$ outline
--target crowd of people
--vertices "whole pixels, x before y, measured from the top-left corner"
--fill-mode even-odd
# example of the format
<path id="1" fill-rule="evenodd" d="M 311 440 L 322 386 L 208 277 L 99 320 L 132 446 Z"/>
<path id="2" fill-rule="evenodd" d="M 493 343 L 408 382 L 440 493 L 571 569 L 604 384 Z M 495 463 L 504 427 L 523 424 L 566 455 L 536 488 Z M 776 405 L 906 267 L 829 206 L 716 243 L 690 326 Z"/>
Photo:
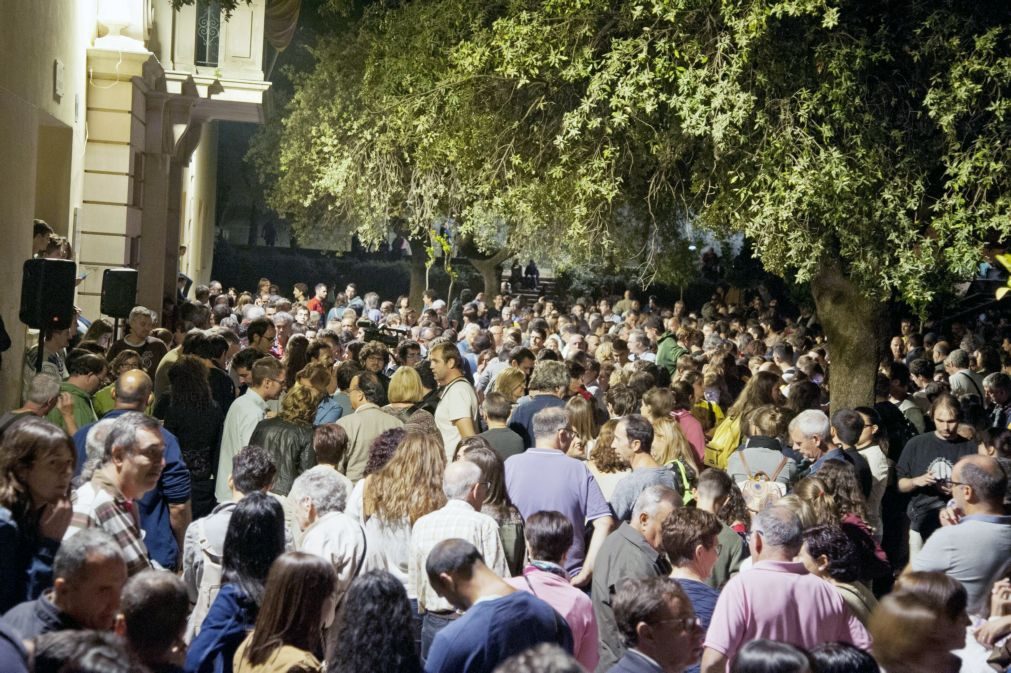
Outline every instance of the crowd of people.
<path id="1" fill-rule="evenodd" d="M 1011 460 L 1011 325 L 953 322 L 928 331 L 904 319 L 880 363 L 871 404 L 830 410 L 833 350 L 812 313 L 783 310 L 772 297 L 733 302 L 720 290 L 702 306 L 641 304 L 631 289 L 621 297 L 542 298 L 530 305 L 504 291 L 491 298 L 465 290 L 449 304 L 426 290 L 422 307 L 345 287 L 297 284 L 288 294 L 263 278 L 255 292 L 235 292 L 214 281 L 180 302 L 170 330 L 145 306 L 134 307 L 122 337 L 105 320 L 43 333 L 42 371 L 36 372 L 36 350 L 26 353 L 22 406 L 0 416 L 0 670 L 123 673 L 423 672 L 814 673 L 1005 671 L 1011 663 L 1011 501 L 1007 470 Z"/>

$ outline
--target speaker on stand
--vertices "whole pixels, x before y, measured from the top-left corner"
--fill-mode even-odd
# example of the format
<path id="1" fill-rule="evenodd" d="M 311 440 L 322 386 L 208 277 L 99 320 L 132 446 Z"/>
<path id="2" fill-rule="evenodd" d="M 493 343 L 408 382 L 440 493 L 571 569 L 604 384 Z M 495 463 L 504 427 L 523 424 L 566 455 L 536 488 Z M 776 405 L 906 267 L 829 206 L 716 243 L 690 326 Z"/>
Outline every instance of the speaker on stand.
<path id="1" fill-rule="evenodd" d="M 52 329 L 59 330 L 69 328 L 75 316 L 74 295 L 76 284 L 76 265 L 72 260 L 35 258 L 24 261 L 19 319 L 30 328 L 39 329 L 39 341 L 36 362 L 36 372 L 41 372 L 44 339 L 46 331 Z"/>
<path id="2" fill-rule="evenodd" d="M 138 270 L 130 268 L 112 268 L 104 270 L 103 274 L 100 309 L 101 313 L 114 318 L 113 342 L 119 339 L 119 319 L 127 319 L 132 309 L 136 304 L 136 294 Z"/>

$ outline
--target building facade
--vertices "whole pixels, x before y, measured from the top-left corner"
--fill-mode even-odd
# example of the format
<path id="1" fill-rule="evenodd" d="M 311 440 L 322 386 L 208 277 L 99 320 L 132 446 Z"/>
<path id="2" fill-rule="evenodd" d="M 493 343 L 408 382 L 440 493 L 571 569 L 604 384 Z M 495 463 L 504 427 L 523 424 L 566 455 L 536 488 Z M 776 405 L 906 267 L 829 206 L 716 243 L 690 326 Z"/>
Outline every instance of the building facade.
<path id="1" fill-rule="evenodd" d="M 264 39 L 268 0 L 243 4 L 226 20 L 215 0 L 198 0 L 175 11 L 170 0 L 0 0 L 0 132 L 4 161 L 0 162 L 0 284 L 0 312 L 14 343 L 0 369 L 0 405 L 9 409 L 16 405 L 27 331 L 18 320 L 23 262 L 32 255 L 32 219 L 40 218 L 71 240 L 79 274 L 88 274 L 77 288 L 77 304 L 88 319 L 99 318 L 102 277 L 106 268 L 129 266 L 140 270 L 136 302 L 160 312 L 171 310 L 179 271 L 200 283 L 209 281 L 215 232 L 218 121 L 263 122 L 262 100 L 270 85 L 264 76 L 264 59 L 271 52 Z M 273 10 L 290 34 L 297 20 L 298 0 L 269 0 Z"/>

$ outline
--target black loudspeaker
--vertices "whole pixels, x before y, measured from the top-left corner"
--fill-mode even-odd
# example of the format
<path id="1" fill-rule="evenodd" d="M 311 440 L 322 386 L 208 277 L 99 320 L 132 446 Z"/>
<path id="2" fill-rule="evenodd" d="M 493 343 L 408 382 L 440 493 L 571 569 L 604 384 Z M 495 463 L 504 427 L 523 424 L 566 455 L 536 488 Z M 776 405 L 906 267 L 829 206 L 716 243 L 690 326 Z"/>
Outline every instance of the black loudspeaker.
<path id="1" fill-rule="evenodd" d="M 20 311 L 18 316 L 22 322 L 34 329 L 65 329 L 70 327 L 75 315 L 74 296 L 76 281 L 76 264 L 69 260 L 34 258 L 24 262 Z"/>
<path id="2" fill-rule="evenodd" d="M 128 318 L 132 309 L 136 304 L 136 293 L 138 274 L 137 269 L 127 268 L 113 268 L 104 270 L 103 278 L 100 309 L 101 313 L 114 318 Z"/>

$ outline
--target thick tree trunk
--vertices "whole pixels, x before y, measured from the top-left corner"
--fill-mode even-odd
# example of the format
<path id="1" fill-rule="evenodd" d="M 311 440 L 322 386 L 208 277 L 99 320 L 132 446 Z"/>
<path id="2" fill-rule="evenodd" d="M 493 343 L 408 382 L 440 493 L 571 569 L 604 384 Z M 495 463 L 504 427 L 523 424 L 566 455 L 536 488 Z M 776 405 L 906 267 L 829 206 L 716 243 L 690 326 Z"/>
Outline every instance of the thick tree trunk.
<path id="1" fill-rule="evenodd" d="M 409 259 L 410 273 L 409 300 L 409 305 L 420 311 L 423 305 L 423 299 L 422 295 L 427 288 L 427 276 L 425 263 L 426 257 L 423 247 L 412 241 L 412 254 Z"/>
<path id="2" fill-rule="evenodd" d="M 879 357 L 884 345 L 884 304 L 865 295 L 843 274 L 836 264 L 827 264 L 810 282 L 820 323 L 828 340 L 828 349 L 830 364 L 830 406 L 833 413 L 839 409 L 870 405 L 874 402 L 874 389 Z"/>
<path id="3" fill-rule="evenodd" d="M 501 264 L 512 255 L 510 250 L 502 249 L 497 252 L 491 257 L 486 259 L 468 258 L 472 266 L 481 273 L 483 281 L 485 297 L 486 302 L 490 302 L 495 295 L 499 293 L 500 286 Z"/>

